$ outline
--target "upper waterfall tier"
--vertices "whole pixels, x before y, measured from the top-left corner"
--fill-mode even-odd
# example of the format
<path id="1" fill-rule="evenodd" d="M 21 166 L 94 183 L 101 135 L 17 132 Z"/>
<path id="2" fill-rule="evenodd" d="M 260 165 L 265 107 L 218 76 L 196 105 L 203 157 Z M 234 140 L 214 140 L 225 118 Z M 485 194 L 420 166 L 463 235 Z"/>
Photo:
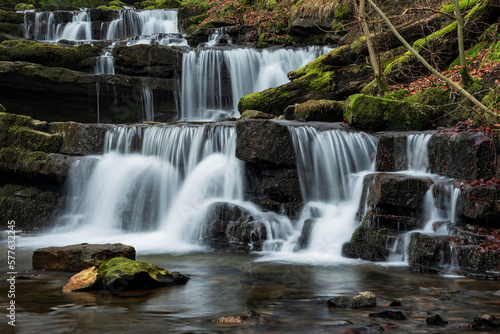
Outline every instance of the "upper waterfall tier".
<path id="1" fill-rule="evenodd" d="M 87 42 L 105 40 L 111 41 L 123 39 L 128 39 L 128 44 L 150 43 L 154 40 L 158 44 L 169 44 L 173 43 L 184 44 L 185 42 L 179 34 L 177 23 L 177 11 L 160 9 L 156 10 L 137 10 L 129 8 L 122 10 L 114 11 L 109 15 L 104 15 L 100 12 L 87 9 L 81 9 L 77 11 L 55 11 L 51 12 L 45 11 L 40 12 L 24 11 L 24 22 L 25 38 L 32 38 L 38 41 L 55 42 L 62 40 L 78 42 Z"/>

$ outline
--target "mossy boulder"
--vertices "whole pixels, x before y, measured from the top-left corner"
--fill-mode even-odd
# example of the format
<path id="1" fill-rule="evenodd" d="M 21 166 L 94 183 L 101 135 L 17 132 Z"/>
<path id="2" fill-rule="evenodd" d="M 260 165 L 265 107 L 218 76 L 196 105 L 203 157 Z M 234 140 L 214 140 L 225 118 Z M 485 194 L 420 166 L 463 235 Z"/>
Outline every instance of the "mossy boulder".
<path id="1" fill-rule="evenodd" d="M 34 10 L 35 8 L 35 6 L 31 4 L 19 3 L 15 6 L 15 10 L 18 11 Z"/>
<path id="2" fill-rule="evenodd" d="M 33 122 L 32 118 L 27 116 L 19 115 L 12 114 L 4 112 L 5 110 L 2 105 L 3 111 L 0 110 L 0 147 L 10 146 L 9 139 L 9 129 L 12 127 L 26 127 L 28 128 L 32 126 Z"/>
<path id="3" fill-rule="evenodd" d="M 276 116 L 269 114 L 256 110 L 246 110 L 241 114 L 241 118 L 244 119 L 272 119 Z"/>
<path id="4" fill-rule="evenodd" d="M 185 284 L 189 278 L 177 272 L 170 272 L 160 267 L 150 263 L 142 261 L 136 261 L 121 257 L 117 257 L 104 262 L 99 267 L 99 272 L 98 277 L 101 282 L 102 286 L 113 294 L 119 294 L 127 291 L 147 288 L 151 288 L 175 284 Z"/>
<path id="5" fill-rule="evenodd" d="M 0 10 L 0 22 L 16 23 L 18 24 L 22 23 L 23 19 L 21 14 L 15 12 L 3 10 Z"/>
<path id="6" fill-rule="evenodd" d="M 410 242 L 407 251 L 408 257 L 408 261 L 410 268 L 417 272 L 436 272 L 440 271 L 439 267 L 440 259 L 440 249 L 443 249 L 443 237 L 435 236 L 431 236 L 421 233 L 415 232 L 410 235 Z"/>
<path id="7" fill-rule="evenodd" d="M 432 119 L 437 117 L 436 112 L 433 108 L 423 105 L 411 104 L 407 102 L 381 98 L 369 95 L 357 94 L 352 96 L 347 100 L 344 115 L 349 125 L 359 129 L 371 131 L 378 131 L 385 130 L 398 131 L 421 130 L 429 129 L 433 127 Z"/>
<path id="8" fill-rule="evenodd" d="M 343 121 L 344 102 L 339 101 L 327 100 L 309 100 L 309 101 L 295 105 L 293 109 L 293 119 L 306 122 L 311 121 L 335 122 L 339 122 Z M 289 119 L 289 115 L 285 115 L 286 118 Z"/>

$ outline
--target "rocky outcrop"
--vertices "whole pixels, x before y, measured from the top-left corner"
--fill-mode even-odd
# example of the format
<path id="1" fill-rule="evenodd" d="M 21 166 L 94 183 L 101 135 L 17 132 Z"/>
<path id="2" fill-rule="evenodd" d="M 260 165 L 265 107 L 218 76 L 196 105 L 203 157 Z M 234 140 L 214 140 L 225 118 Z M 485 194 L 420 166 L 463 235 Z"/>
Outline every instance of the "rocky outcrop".
<path id="1" fill-rule="evenodd" d="M 116 257 L 122 257 L 135 260 L 135 249 L 131 246 L 124 245 L 119 243 L 113 244 L 88 244 L 87 243 L 60 247 L 49 247 L 36 249 L 33 254 L 32 263 L 33 269 L 38 270 L 79 271 L 94 266 L 98 266 L 105 261 L 109 260 Z"/>
<path id="2" fill-rule="evenodd" d="M 479 225 L 490 228 L 500 228 L 500 180 L 496 179 L 489 179 L 491 180 L 475 181 L 467 181 L 460 183 L 459 188 L 461 190 L 457 200 L 457 215 L 462 223 L 470 223 Z"/>
<path id="3" fill-rule="evenodd" d="M 207 244 L 214 249 L 218 251 L 225 251 L 235 253 L 247 253 L 252 250 L 258 251 L 262 249 L 262 244 L 267 238 L 267 231 L 264 223 L 253 217 L 251 213 L 242 207 L 232 204 L 220 202 L 212 204 L 208 212 L 206 220 L 207 222 L 203 228 L 201 234 L 203 243 Z"/>
<path id="4" fill-rule="evenodd" d="M 101 122 L 136 122 L 144 120 L 143 91 L 136 87 L 146 87 L 153 93 L 154 99 L 155 113 L 157 120 L 169 121 L 177 117 L 177 108 L 175 104 L 174 94 L 179 90 L 177 80 L 171 79 L 140 77 L 132 77 L 121 75 L 93 75 L 58 67 L 48 67 L 33 63 L 0 61 L 0 88 L 4 92 L 2 103 L 8 110 L 14 110 L 18 113 L 32 116 L 49 121 L 73 121 L 86 123 L 97 122 L 98 116 Z"/>
<path id="5" fill-rule="evenodd" d="M 389 254 L 389 249 L 387 248 L 388 232 L 388 228 L 368 228 L 361 225 L 353 234 L 350 241 L 344 244 L 342 248 L 342 254 L 349 258 L 357 258 L 369 261 L 386 261 Z"/>
<path id="6" fill-rule="evenodd" d="M 101 286 L 113 294 L 119 295 L 125 292 L 134 290 L 154 288 L 168 285 L 183 284 L 187 283 L 188 277 L 177 272 L 170 272 L 160 267 L 150 263 L 142 261 L 136 261 L 122 257 L 115 257 L 100 264 L 98 277 Z"/>
<path id="7" fill-rule="evenodd" d="M 49 124 L 49 131 L 54 134 L 63 136 L 59 151 L 61 154 L 72 155 L 83 155 L 102 154 L 104 150 L 104 140 L 107 131 L 111 130 L 115 126 L 108 124 L 85 124 L 73 122 L 54 122 Z"/>
<path id="8" fill-rule="evenodd" d="M 375 168 L 377 172 L 394 172 L 408 169 L 407 144 L 408 134 L 387 133 L 389 134 L 382 134 L 379 138 L 377 149 Z"/>
<path id="9" fill-rule="evenodd" d="M 407 251 L 408 255 L 408 261 L 410 268 L 417 272 L 440 272 L 440 251 L 447 243 L 447 237 L 442 237 L 438 238 L 415 232 L 411 234 L 410 241 Z"/>
<path id="10" fill-rule="evenodd" d="M 496 133 L 485 129 L 463 128 L 459 128 L 446 131 L 441 131 L 434 134 L 429 143 L 429 150 L 430 172 L 452 178 L 470 180 L 476 180 L 498 176 L 500 168 L 499 161 L 497 158 L 500 154 L 500 142 Z"/>
<path id="11" fill-rule="evenodd" d="M 284 211 L 287 216 L 294 217 L 298 214 L 302 204 L 302 198 L 299 179 L 296 167 L 295 154 L 292 139 L 285 123 L 277 121 L 265 120 L 241 120 L 236 123 L 236 156 L 245 162 L 245 184 L 246 198 L 259 205 L 262 209 L 278 212 Z"/>
<path id="12" fill-rule="evenodd" d="M 433 127 L 432 120 L 440 116 L 435 110 L 428 106 L 411 104 L 403 101 L 398 101 L 361 94 L 351 95 L 347 101 L 344 115 L 349 125 L 356 128 L 370 131 L 389 130 L 393 131 L 412 130 L 425 130 Z"/>

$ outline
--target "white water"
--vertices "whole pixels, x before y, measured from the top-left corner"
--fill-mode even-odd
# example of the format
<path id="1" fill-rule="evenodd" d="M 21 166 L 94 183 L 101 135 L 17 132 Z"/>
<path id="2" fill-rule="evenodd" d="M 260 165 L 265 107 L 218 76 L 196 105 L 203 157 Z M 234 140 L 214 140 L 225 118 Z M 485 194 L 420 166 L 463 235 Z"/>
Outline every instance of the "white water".
<path id="1" fill-rule="evenodd" d="M 314 128 L 306 126 L 299 127 L 288 127 L 293 139 L 297 160 L 297 167 L 301 184 L 301 190 L 305 205 L 294 231 L 287 239 L 280 242 L 273 240 L 266 241 L 265 250 L 279 253 L 270 253 L 261 260 L 275 260 L 312 263 L 351 262 L 354 260 L 341 257 L 341 246 L 350 239 L 359 222 L 356 217 L 362 190 L 363 177 L 374 170 L 372 155 L 376 150 L 378 139 L 373 136 L 364 133 L 348 132 L 341 130 L 332 130 L 320 132 Z M 308 219 L 315 220 L 306 249 L 299 250 L 297 245 L 304 223 Z"/>
<path id="2" fill-rule="evenodd" d="M 216 28 L 212 29 L 212 31 L 209 35 L 208 41 L 205 46 L 208 47 L 212 47 L 216 45 L 221 44 L 220 42 L 223 41 L 223 42 L 228 44 L 232 44 L 232 39 L 230 35 L 229 35 L 226 27 L 222 27 L 220 28 Z"/>
<path id="3" fill-rule="evenodd" d="M 217 120 L 227 117 L 239 117 L 240 115 L 237 109 L 237 104 L 242 97 L 252 93 L 281 85 L 290 82 L 286 73 L 298 69 L 331 49 L 327 47 L 311 47 L 304 49 L 267 49 L 262 51 L 246 48 L 224 49 L 202 49 L 190 51 L 183 56 L 182 96 L 181 105 L 181 120 Z"/>
<path id="4" fill-rule="evenodd" d="M 142 104 L 142 120 L 150 122 L 154 121 L 154 94 L 152 90 L 146 87 L 142 87 L 140 91 L 141 98 Z"/>
<path id="5" fill-rule="evenodd" d="M 104 49 L 101 55 L 101 56 L 98 57 L 96 61 L 96 65 L 94 68 L 94 74 L 98 74 L 96 75 L 103 74 L 115 74 L 114 67 L 114 59 L 110 50 Z"/>
<path id="6" fill-rule="evenodd" d="M 25 30 L 25 37 L 29 39 L 31 31 L 34 39 L 38 41 L 55 42 L 60 40 L 79 41 L 83 42 L 92 40 L 92 36 L 90 14 L 87 9 L 82 9 L 78 11 L 71 11 L 72 18 L 72 22 L 61 22 L 57 20 L 54 12 L 41 12 L 25 11 L 23 26 Z"/>
<path id="7" fill-rule="evenodd" d="M 419 134 L 415 135 L 408 135 L 407 140 L 407 147 L 408 169 L 409 171 L 419 173 L 427 173 L 428 171 L 429 160 L 428 159 L 428 144 L 431 138 L 431 134 Z"/>

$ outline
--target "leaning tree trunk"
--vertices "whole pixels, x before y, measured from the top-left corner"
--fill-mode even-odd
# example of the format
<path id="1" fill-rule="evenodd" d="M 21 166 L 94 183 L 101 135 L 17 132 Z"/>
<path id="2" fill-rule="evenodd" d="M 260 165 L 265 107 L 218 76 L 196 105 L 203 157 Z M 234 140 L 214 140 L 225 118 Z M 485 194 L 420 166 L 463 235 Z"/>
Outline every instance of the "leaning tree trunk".
<path id="1" fill-rule="evenodd" d="M 459 0 L 454 0 L 455 13 L 457 20 L 457 30 L 459 51 L 460 65 L 460 73 L 462 82 L 462 86 L 466 88 L 470 86 L 473 82 L 468 72 L 467 67 L 467 62 L 465 56 L 464 38 L 463 35 L 464 21 L 461 15 L 460 11 L 460 7 Z"/>
<path id="2" fill-rule="evenodd" d="M 394 34 L 409 51 L 430 71 L 441 79 L 445 81 L 457 90 L 482 110 L 492 116 L 497 117 L 498 115 L 494 112 L 486 107 L 471 94 L 450 79 L 441 74 L 438 70 L 434 69 L 418 52 L 413 48 L 408 43 L 398 32 L 382 11 L 376 5 L 372 0 L 367 0 L 370 4 L 389 27 Z"/>

